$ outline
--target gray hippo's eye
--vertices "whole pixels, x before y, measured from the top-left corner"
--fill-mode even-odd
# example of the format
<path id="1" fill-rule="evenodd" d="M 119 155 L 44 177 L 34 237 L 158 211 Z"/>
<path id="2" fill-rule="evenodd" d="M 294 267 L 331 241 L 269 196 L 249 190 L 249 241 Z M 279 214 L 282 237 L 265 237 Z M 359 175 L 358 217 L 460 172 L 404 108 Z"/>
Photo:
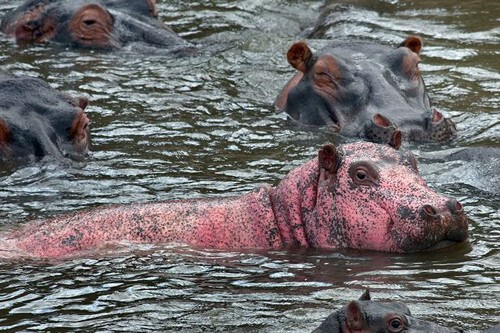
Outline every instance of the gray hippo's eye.
<path id="1" fill-rule="evenodd" d="M 401 319 L 397 317 L 392 319 L 389 322 L 389 326 L 388 328 L 391 333 L 398 333 L 403 331 L 404 327 L 404 325 Z"/>

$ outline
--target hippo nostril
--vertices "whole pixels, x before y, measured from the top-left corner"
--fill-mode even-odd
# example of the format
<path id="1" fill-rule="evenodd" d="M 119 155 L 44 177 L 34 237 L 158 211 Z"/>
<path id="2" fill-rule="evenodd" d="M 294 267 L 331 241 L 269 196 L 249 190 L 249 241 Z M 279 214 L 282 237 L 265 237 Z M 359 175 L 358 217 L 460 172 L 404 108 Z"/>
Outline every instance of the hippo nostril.
<path id="1" fill-rule="evenodd" d="M 96 22 L 96 20 L 92 19 L 86 19 L 88 20 L 84 20 L 83 23 L 88 26 L 94 25 Z"/>
<path id="2" fill-rule="evenodd" d="M 449 210 L 454 213 L 459 213 L 463 211 L 463 207 L 461 203 L 458 201 L 454 199 L 450 199 L 446 204 Z"/>
<path id="3" fill-rule="evenodd" d="M 431 118 L 431 122 L 434 123 L 440 123 L 438 122 L 442 121 L 443 117 L 442 113 L 441 113 L 435 109 L 434 108 L 432 114 Z"/>
<path id="4" fill-rule="evenodd" d="M 437 211 L 433 206 L 429 205 L 424 205 L 422 208 L 423 213 L 430 217 L 436 217 L 437 215 Z"/>
<path id="5" fill-rule="evenodd" d="M 372 121 L 373 123 L 379 127 L 384 128 L 388 128 L 392 126 L 393 126 L 392 122 L 387 118 L 379 113 L 377 113 L 373 116 Z"/>

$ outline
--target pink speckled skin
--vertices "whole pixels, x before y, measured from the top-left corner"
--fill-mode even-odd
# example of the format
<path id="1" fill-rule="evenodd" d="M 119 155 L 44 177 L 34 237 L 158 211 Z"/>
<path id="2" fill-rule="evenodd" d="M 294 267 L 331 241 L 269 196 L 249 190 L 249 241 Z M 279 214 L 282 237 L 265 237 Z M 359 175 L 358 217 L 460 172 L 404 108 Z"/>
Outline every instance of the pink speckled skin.
<path id="1" fill-rule="evenodd" d="M 81 251 L 96 249 L 104 245 L 125 241 L 145 243 L 185 243 L 194 247 L 225 249 L 277 249 L 295 247 L 338 248 L 343 247 L 395 252 L 407 252 L 423 250 L 445 240 L 462 241 L 467 238 L 467 222 L 460 203 L 430 190 L 418 173 L 413 155 L 409 152 L 400 152 L 389 146 L 370 143 L 355 143 L 338 147 L 328 144 L 319 150 L 318 157 L 294 169 L 275 187 L 263 187 L 242 197 L 200 200 L 188 200 L 113 206 L 78 212 L 46 220 L 28 223 L 0 238 L 1 250 L 36 257 L 65 257 Z"/>

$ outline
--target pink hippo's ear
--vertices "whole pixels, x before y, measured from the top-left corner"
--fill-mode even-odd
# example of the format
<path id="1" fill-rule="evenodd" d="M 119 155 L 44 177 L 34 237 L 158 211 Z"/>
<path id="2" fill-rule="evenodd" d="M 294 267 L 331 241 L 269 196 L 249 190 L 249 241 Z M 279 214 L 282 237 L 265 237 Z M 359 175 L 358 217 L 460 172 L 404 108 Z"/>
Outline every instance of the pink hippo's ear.
<path id="1" fill-rule="evenodd" d="M 398 129 L 397 129 L 392 133 L 389 143 L 388 141 L 389 146 L 390 146 L 397 150 L 401 147 L 402 141 L 402 132 Z"/>
<path id="2" fill-rule="evenodd" d="M 348 304 L 346 312 L 346 321 L 348 328 L 352 331 L 362 330 L 365 326 L 365 319 L 362 311 L 357 301 L 352 301 Z"/>
<path id="3" fill-rule="evenodd" d="M 412 51 L 418 54 L 419 54 L 423 46 L 423 43 L 421 38 L 417 36 L 410 36 L 404 40 L 399 46 L 400 47 L 406 47 L 410 49 Z"/>
<path id="4" fill-rule="evenodd" d="M 340 163 L 340 156 L 334 144 L 326 144 L 318 151 L 318 157 L 319 165 L 329 173 L 334 175 L 337 171 Z"/>
<path id="5" fill-rule="evenodd" d="M 308 68 L 308 64 L 313 55 L 312 51 L 304 41 L 299 41 L 291 46 L 287 53 L 287 59 L 290 65 L 304 74 Z"/>

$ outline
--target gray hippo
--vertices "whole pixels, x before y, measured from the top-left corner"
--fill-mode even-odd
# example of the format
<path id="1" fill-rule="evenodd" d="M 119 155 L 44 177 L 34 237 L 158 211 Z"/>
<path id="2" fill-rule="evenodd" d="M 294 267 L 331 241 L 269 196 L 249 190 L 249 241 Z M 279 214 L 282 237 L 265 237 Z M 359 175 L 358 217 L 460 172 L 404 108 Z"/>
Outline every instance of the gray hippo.
<path id="1" fill-rule="evenodd" d="M 393 131 L 399 128 L 407 139 L 417 141 L 446 141 L 456 136 L 456 127 L 452 121 L 444 117 L 442 113 L 433 108 L 418 66 L 421 60 L 419 54 L 422 48 L 422 39 L 416 36 L 410 36 L 396 48 L 364 41 L 332 41 L 324 48 L 315 54 L 303 40 L 294 44 L 288 49 L 287 57 L 289 64 L 298 71 L 281 91 L 275 102 L 276 109 L 287 113 L 291 118 L 305 125 L 323 126 L 343 135 L 365 138 L 375 142 L 387 142 Z"/>
<path id="2" fill-rule="evenodd" d="M 500 333 L 500 324 L 499 324 L 495 325 L 496 326 L 490 328 L 483 332 L 486 333 Z"/>
<path id="3" fill-rule="evenodd" d="M 18 229 L 0 235 L 0 251 L 4 256 L 65 257 L 84 251 L 94 250 L 105 245 L 126 242 L 153 243 L 183 243 L 195 247 L 223 249 L 277 249 L 303 247 L 332 249 L 337 248 L 350 248 L 394 252 L 411 252 L 424 250 L 466 240 L 468 236 L 467 219 L 460 202 L 432 191 L 418 173 L 415 158 L 411 152 L 395 150 L 401 143 L 401 135 L 395 135 L 391 142 L 392 146 L 365 142 L 354 143 L 337 147 L 328 143 L 320 149 L 316 158 L 291 171 L 276 187 L 263 187 L 241 197 L 172 201 L 103 207 L 25 224 Z"/>
<path id="4" fill-rule="evenodd" d="M 175 52 L 181 52 L 192 47 L 192 45 L 180 37 L 156 17 L 157 13 L 155 0 L 77 0 L 28 0 L 23 4 L 4 16 L 1 23 L 0 30 L 7 35 L 15 38 L 18 43 L 46 43 L 50 41 L 78 47 L 108 49 L 119 48 L 129 43 L 140 42 Z"/>
<path id="5" fill-rule="evenodd" d="M 326 318 L 321 325 L 311 333 L 352 333 L 356 332 L 369 333 L 401 333 L 405 332 L 420 333 L 463 333 L 464 331 L 459 328 L 446 328 L 430 322 L 418 319 L 412 316 L 410 311 L 406 305 L 400 302 L 388 302 L 372 301 L 368 290 L 367 289 L 357 301 L 351 301 L 348 305 L 343 307 Z"/>
<path id="6" fill-rule="evenodd" d="M 27 161 L 33 161 L 45 156 L 81 158 L 88 155 L 90 141 L 89 126 L 89 120 L 85 112 L 88 102 L 87 98 L 74 98 L 58 91 L 41 79 L 27 76 L 16 76 L 0 71 L 0 165 L 17 164 Z"/>

